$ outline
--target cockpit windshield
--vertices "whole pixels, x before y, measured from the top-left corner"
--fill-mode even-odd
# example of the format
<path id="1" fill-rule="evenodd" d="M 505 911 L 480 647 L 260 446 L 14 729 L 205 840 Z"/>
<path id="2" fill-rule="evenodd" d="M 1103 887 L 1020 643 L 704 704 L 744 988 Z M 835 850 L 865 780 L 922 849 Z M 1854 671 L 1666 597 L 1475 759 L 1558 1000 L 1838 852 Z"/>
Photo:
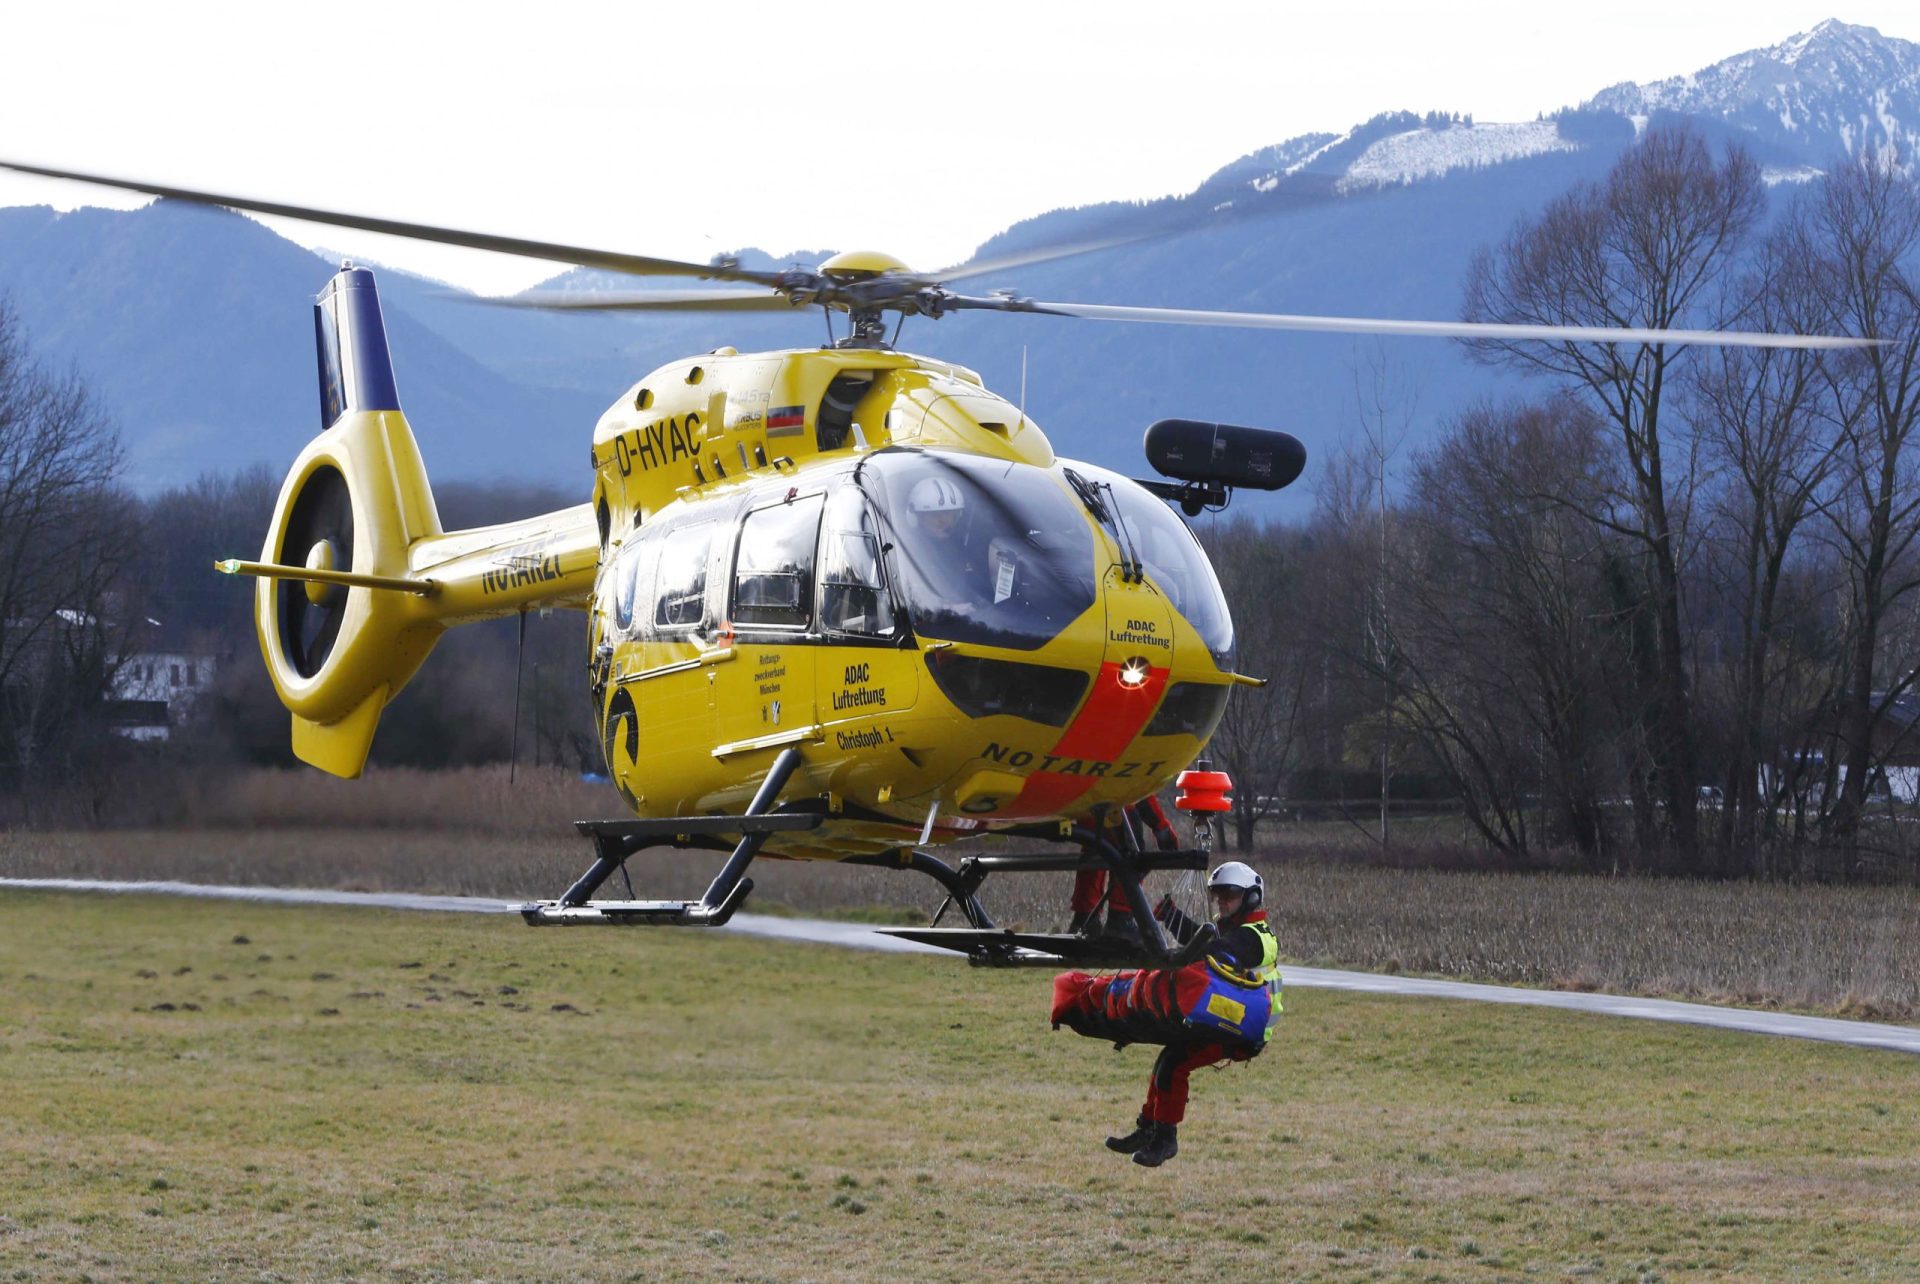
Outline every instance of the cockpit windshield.
<path id="1" fill-rule="evenodd" d="M 1055 475 L 1034 466 L 942 452 L 896 449 L 871 455 L 860 472 L 889 519 L 893 584 L 906 603 L 916 632 L 928 637 L 1024 650 L 1039 649 L 1095 603 L 1096 589 L 1092 533 L 1083 512 Z"/>
<path id="2" fill-rule="evenodd" d="M 1098 497 L 1104 502 L 1110 495 L 1129 541 L 1147 576 L 1199 635 L 1217 664 L 1224 668 L 1232 666 L 1234 635 L 1230 614 L 1213 568 L 1189 528 L 1164 502 L 1125 478 L 1099 467 L 1075 462 L 1071 469 L 1098 486 Z"/>

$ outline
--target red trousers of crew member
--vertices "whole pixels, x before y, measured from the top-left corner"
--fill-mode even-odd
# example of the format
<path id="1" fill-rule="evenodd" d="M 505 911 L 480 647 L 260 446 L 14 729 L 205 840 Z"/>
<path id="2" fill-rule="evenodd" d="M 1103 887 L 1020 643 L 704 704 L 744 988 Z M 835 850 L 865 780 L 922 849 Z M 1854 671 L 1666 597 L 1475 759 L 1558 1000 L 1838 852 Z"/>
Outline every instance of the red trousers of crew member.
<path id="1" fill-rule="evenodd" d="M 1128 809 L 1148 830 L 1161 850 L 1169 851 L 1178 849 L 1178 839 L 1157 799 L 1150 795 Z M 1077 872 L 1069 909 L 1076 915 L 1089 914 L 1098 907 L 1107 887 L 1108 870 L 1096 868 Z M 1132 901 L 1123 885 L 1115 880 L 1109 903 L 1109 920 L 1117 916 L 1124 919 L 1132 915 Z"/>
<path id="2" fill-rule="evenodd" d="M 1083 869 L 1076 873 L 1070 904 L 1071 911 L 1076 915 L 1090 913 L 1098 908 L 1107 888 L 1108 871 L 1104 869 Z M 1109 917 L 1129 918 L 1132 913 L 1132 902 L 1123 885 L 1116 880 L 1108 900 Z"/>
<path id="3" fill-rule="evenodd" d="M 1177 1125 L 1183 1121 L 1189 1095 L 1189 1078 L 1193 1070 L 1225 1061 L 1244 1061 L 1251 1058 L 1247 1051 L 1214 1042 L 1171 1043 L 1162 1050 L 1154 1065 L 1141 1118 L 1154 1123 Z"/>

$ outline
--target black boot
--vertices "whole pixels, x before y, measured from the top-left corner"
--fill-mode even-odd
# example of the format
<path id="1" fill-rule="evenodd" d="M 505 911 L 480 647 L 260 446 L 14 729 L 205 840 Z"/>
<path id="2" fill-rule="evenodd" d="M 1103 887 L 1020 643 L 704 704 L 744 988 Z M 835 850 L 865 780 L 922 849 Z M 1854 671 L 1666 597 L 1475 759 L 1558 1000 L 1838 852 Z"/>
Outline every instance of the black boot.
<path id="1" fill-rule="evenodd" d="M 1129 912 L 1120 912 L 1110 908 L 1101 935 L 1102 939 L 1139 945 L 1142 940 L 1139 927 Z"/>
<path id="2" fill-rule="evenodd" d="M 1106 1145 L 1109 1149 L 1122 1154 L 1135 1154 L 1148 1145 L 1154 1136 L 1156 1126 L 1141 1115 L 1136 1122 L 1136 1127 L 1133 1132 L 1123 1137 L 1111 1136 L 1106 1139 Z"/>
<path id="3" fill-rule="evenodd" d="M 1148 1143 L 1133 1154 L 1133 1162 L 1148 1167 L 1156 1167 L 1178 1154 L 1177 1125 L 1171 1124 L 1152 1125 L 1153 1131 L 1152 1136 Z"/>
<path id="4" fill-rule="evenodd" d="M 1070 934 L 1092 937 L 1100 934 L 1101 924 L 1098 909 L 1090 911 L 1074 911 L 1068 930 Z"/>

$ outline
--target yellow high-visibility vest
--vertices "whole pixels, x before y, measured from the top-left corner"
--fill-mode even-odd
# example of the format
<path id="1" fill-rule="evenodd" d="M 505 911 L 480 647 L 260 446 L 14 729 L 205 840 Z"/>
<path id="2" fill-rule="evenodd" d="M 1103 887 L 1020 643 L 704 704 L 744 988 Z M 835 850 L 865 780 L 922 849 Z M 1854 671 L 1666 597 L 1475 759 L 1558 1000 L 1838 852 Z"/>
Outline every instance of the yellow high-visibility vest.
<path id="1" fill-rule="evenodd" d="M 1247 988 L 1267 988 L 1273 996 L 1273 1006 L 1276 1013 L 1281 1010 L 1281 975 L 1277 964 L 1278 950 L 1277 940 L 1265 920 L 1244 925 L 1255 931 L 1261 940 L 1262 954 L 1260 962 L 1249 972 L 1244 972 L 1218 959 L 1209 957 L 1207 961 L 1209 968 L 1230 983 Z"/>

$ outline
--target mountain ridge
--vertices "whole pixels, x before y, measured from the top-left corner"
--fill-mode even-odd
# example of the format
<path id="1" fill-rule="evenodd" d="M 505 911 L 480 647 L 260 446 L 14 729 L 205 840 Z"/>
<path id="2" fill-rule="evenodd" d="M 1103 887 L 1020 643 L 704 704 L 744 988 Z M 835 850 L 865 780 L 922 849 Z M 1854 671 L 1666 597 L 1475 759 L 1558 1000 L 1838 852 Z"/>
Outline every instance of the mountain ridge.
<path id="1" fill-rule="evenodd" d="M 1807 164 L 1825 166 L 1836 155 L 1856 156 L 1870 148 L 1910 166 L 1920 135 L 1920 43 L 1883 35 L 1876 29 L 1830 19 L 1774 45 L 1737 54 L 1695 72 L 1645 84 L 1626 82 L 1600 91 L 1583 106 L 1633 117 L 1665 112 L 1708 117 L 1736 123 L 1773 142 L 1799 147 Z M 1875 85 L 1870 114 L 1842 101 L 1861 85 Z"/>
<path id="2" fill-rule="evenodd" d="M 1450 112 L 1384 111 L 1342 133 L 1304 133 L 1228 161 L 1188 194 L 1053 210 L 1019 222 L 983 242 L 975 258 L 1120 235 L 1137 243 L 968 281 L 968 293 L 1010 287 L 1031 298 L 1189 308 L 1446 319 L 1457 315 L 1467 260 L 1576 183 L 1595 181 L 1650 123 L 1683 119 L 1715 138 L 1745 141 L 1774 177 L 1809 177 L 1854 142 L 1910 149 L 1920 45 L 1837 22 L 1650 86 L 1618 86 L 1531 122 L 1482 123 Z M 45 359 L 80 369 L 121 421 L 133 478 L 148 489 L 256 461 L 283 468 L 316 422 L 310 304 L 333 265 L 239 215 L 162 201 L 137 211 L 0 209 L 0 279 Z M 1451 412 L 1523 385 L 1467 360 L 1459 345 L 1161 327 L 977 314 L 907 323 L 901 345 L 978 369 L 992 386 L 1020 395 L 1063 453 L 1138 472 L 1138 433 L 1156 417 L 1180 416 L 1265 424 L 1299 433 L 1316 457 L 1341 448 L 1356 424 L 1355 372 L 1384 355 L 1403 375 L 1418 424 L 1407 445 L 1416 449 Z M 652 368 L 688 353 L 730 344 L 742 351 L 804 346 L 824 336 L 819 315 L 559 315 L 483 306 L 428 279 L 385 268 L 378 272 L 403 399 L 434 477 L 480 481 L 504 475 L 585 487 L 580 461 L 598 414 Z M 578 292 L 634 287 L 633 280 L 574 268 L 538 287 Z M 762 268 L 818 259 L 747 250 L 741 260 Z M 1305 484 L 1279 502 L 1306 503 Z"/>

